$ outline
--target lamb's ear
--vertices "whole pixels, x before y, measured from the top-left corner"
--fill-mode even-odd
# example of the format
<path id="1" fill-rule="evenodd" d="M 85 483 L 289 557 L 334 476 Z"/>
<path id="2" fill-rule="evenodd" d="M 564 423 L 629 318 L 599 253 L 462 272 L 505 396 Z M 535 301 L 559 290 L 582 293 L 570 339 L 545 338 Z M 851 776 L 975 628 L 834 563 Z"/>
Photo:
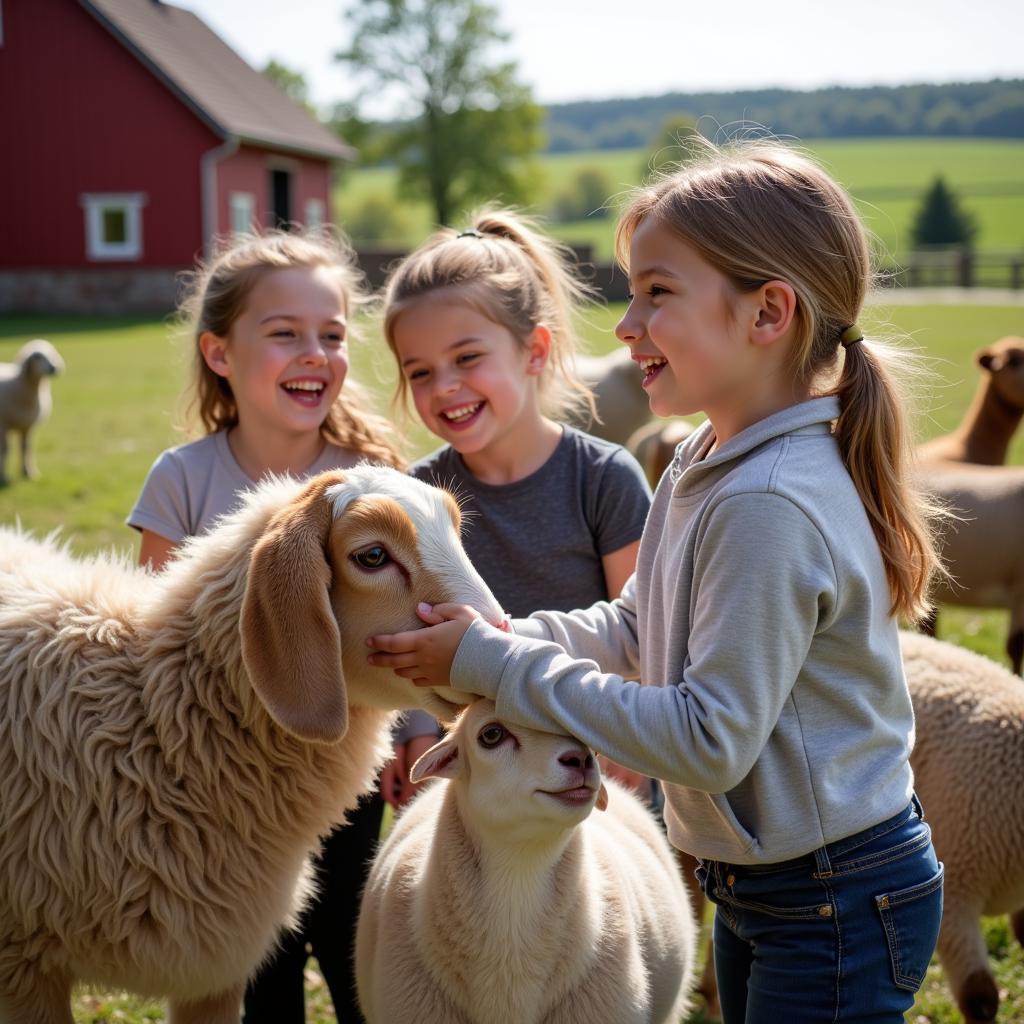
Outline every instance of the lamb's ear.
<path id="1" fill-rule="evenodd" d="M 463 762 L 457 738 L 449 735 L 424 753 L 414 764 L 409 773 L 410 782 L 418 783 L 428 778 L 454 778 L 461 774 Z"/>
<path id="2" fill-rule="evenodd" d="M 252 551 L 240 619 L 242 659 L 254 689 L 274 720 L 288 732 L 309 741 L 333 742 L 342 738 L 348 729 L 348 709 L 342 665 L 340 633 L 328 599 L 332 572 L 325 552 L 332 520 L 332 507 L 324 492 L 336 477 L 326 482 L 313 483 L 291 504 L 276 515 Z"/>
<path id="3" fill-rule="evenodd" d="M 597 810 L 602 811 L 606 810 L 609 798 L 606 787 L 603 782 L 599 788 L 595 805 Z"/>

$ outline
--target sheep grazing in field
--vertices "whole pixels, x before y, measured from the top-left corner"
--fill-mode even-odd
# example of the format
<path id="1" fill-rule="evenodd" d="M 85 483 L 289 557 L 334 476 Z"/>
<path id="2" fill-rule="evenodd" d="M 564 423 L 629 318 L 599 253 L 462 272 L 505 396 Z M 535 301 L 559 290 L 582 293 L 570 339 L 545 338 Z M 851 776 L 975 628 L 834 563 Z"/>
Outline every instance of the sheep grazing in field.
<path id="1" fill-rule="evenodd" d="M 356 940 L 356 972 L 360 1004 L 369 1024 L 589 1024 L 598 1020 L 624 1024 L 679 1024 L 694 975 L 695 923 L 671 848 L 647 808 L 629 790 L 616 784 L 601 785 L 595 757 L 574 738 L 537 732 L 499 720 L 493 703 L 482 699 L 466 710 L 450 734 L 415 763 L 413 779 L 440 777 L 407 808 L 378 852 L 365 887 Z"/>
<path id="2" fill-rule="evenodd" d="M 366 661 L 366 636 L 416 627 L 416 603 L 460 600 L 498 624 L 502 613 L 459 545 L 457 505 L 443 492 L 390 469 L 368 465 L 319 475 L 304 483 L 278 478 L 262 484 L 208 535 L 190 540 L 160 575 L 106 558 L 78 561 L 53 544 L 0 530 L 0 988 L 0 1019 L 7 1024 L 71 1024 L 70 990 L 77 980 L 169 998 L 174 1023 L 237 1024 L 245 980 L 272 949 L 280 926 L 299 910 L 309 885 L 306 861 L 324 835 L 371 785 L 390 748 L 389 727 L 396 709 L 419 705 L 448 720 L 455 714 L 454 691 L 426 691 Z"/>
<path id="3" fill-rule="evenodd" d="M 1016 939 L 1024 945 L 1024 728 L 1024 687 L 1019 679 L 995 662 L 956 646 L 909 632 L 902 635 L 903 655 L 916 718 L 916 741 L 911 760 L 919 795 L 932 830 L 936 853 L 945 866 L 944 906 L 938 953 L 955 999 L 968 1024 L 978 1024 L 995 1019 L 1000 995 L 989 965 L 979 916 L 1010 913 Z"/>
<path id="4" fill-rule="evenodd" d="M 652 488 L 656 486 L 673 459 L 678 445 L 689 436 L 695 428 L 685 420 L 672 419 L 670 420 L 655 420 L 641 427 L 632 434 L 626 443 L 626 447 L 635 457 L 642 467 Z"/>
<path id="5" fill-rule="evenodd" d="M 632 362 L 629 352 L 624 346 L 601 356 L 580 355 L 575 358 L 575 368 L 581 380 L 593 391 L 599 420 L 593 420 L 585 409 L 570 416 L 569 420 L 576 426 L 596 436 L 624 445 L 634 432 L 651 418 L 648 398 L 642 387 L 643 374 L 638 366 Z"/>
<path id="6" fill-rule="evenodd" d="M 1005 464 L 1011 440 L 1024 415 L 1024 337 L 1006 337 L 975 354 L 976 362 L 984 372 L 975 396 L 960 425 L 952 432 L 924 443 L 916 450 L 921 463 L 938 462 L 963 462 L 994 466 Z"/>
<path id="7" fill-rule="evenodd" d="M 14 363 L 0 363 L 0 485 L 8 484 L 7 467 L 7 438 L 10 431 L 20 434 L 21 473 L 24 478 L 35 477 L 37 473 L 30 448 L 30 434 L 34 427 L 49 416 L 52 406 L 49 378 L 64 370 L 64 361 L 51 343 L 41 338 L 29 342 L 20 349 Z"/>
<path id="8" fill-rule="evenodd" d="M 1015 673 L 1021 674 L 1024 661 L 1024 467 L 993 467 L 948 463 L 919 467 L 919 482 L 925 491 L 952 510 L 957 518 L 945 526 L 940 542 L 942 558 L 951 575 L 951 581 L 939 581 L 933 596 L 937 604 L 1006 608 L 1011 613 L 1006 650 Z M 938 615 L 934 615 L 923 625 L 924 631 L 934 636 Z"/>

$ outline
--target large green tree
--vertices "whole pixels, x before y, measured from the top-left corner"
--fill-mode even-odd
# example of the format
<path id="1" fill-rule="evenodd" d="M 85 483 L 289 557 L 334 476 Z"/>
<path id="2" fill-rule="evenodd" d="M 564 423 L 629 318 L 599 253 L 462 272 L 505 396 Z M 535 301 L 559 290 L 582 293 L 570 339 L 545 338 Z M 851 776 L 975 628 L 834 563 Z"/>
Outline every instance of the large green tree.
<path id="1" fill-rule="evenodd" d="M 388 148 L 399 168 L 402 195 L 427 198 L 432 203 L 437 223 L 447 225 L 468 204 L 482 200 L 521 201 L 530 173 L 524 161 L 539 150 L 542 112 L 532 101 L 529 88 L 517 80 L 515 64 L 496 55 L 508 35 L 499 28 L 496 9 L 481 0 L 359 0 L 347 10 L 351 44 L 335 56 L 350 68 L 360 86 L 359 99 L 387 94 L 402 97 L 408 117 L 389 140 Z"/>
<path id="2" fill-rule="evenodd" d="M 969 245 L 977 232 L 977 225 L 973 215 L 961 208 L 957 195 L 947 187 L 941 175 L 935 179 L 926 192 L 915 215 L 912 227 L 912 237 L 915 245 Z"/>

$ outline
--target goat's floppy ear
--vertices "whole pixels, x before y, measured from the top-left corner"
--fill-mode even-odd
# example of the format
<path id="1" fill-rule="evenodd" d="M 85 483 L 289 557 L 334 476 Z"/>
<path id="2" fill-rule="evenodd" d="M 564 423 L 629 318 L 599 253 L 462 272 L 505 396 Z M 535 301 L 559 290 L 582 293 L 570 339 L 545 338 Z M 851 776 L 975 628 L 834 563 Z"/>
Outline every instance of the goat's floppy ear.
<path id="1" fill-rule="evenodd" d="M 597 810 L 602 811 L 606 810 L 609 798 L 607 789 L 603 782 L 601 784 L 598 793 L 595 805 Z"/>
<path id="2" fill-rule="evenodd" d="M 416 761 L 409 772 L 409 778 L 412 783 L 418 783 L 428 778 L 454 778 L 461 774 L 463 762 L 457 738 L 449 736 L 433 746 Z"/>
<path id="3" fill-rule="evenodd" d="M 328 598 L 332 572 L 325 551 L 332 520 L 332 508 L 324 492 L 337 479 L 311 484 L 294 502 L 277 514 L 253 549 L 241 612 L 240 626 L 242 659 L 255 691 L 274 720 L 287 731 L 307 741 L 332 742 L 342 739 L 348 728 L 348 708 L 342 667 L 340 633 Z"/>

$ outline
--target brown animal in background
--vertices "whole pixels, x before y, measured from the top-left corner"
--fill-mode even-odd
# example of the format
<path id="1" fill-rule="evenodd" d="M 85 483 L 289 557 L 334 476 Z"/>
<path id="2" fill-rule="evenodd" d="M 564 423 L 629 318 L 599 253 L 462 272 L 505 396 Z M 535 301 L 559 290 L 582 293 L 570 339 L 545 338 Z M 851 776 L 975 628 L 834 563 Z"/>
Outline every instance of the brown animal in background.
<path id="1" fill-rule="evenodd" d="M 581 380 L 593 391 L 599 422 L 593 420 L 585 409 L 573 413 L 567 417 L 568 421 L 582 430 L 624 446 L 631 434 L 651 417 L 648 397 L 642 386 L 642 374 L 638 366 L 632 361 L 628 349 L 621 347 L 601 356 L 580 355 L 575 358 L 575 369 Z"/>
<path id="2" fill-rule="evenodd" d="M 27 479 L 37 475 L 30 448 L 30 434 L 34 427 L 49 416 L 52 405 L 49 378 L 64 370 L 64 362 L 52 344 L 41 338 L 26 343 L 19 351 L 14 363 L 0 363 L 0 485 L 7 484 L 7 436 L 10 431 L 20 434 L 21 475 Z"/>
<path id="3" fill-rule="evenodd" d="M 952 432 L 921 444 L 916 451 L 921 462 L 964 462 L 995 466 L 1005 464 L 1011 440 L 1024 415 L 1024 338 L 1010 336 L 1002 339 L 976 353 L 975 358 L 983 373 L 981 382 L 961 424 Z"/>
<path id="4" fill-rule="evenodd" d="M 685 420 L 679 419 L 665 420 L 657 419 L 636 430 L 629 438 L 626 444 L 627 449 L 634 455 L 642 467 L 652 488 L 656 487 L 663 474 L 673 459 L 677 446 L 691 434 L 695 428 Z"/>
<path id="5" fill-rule="evenodd" d="M 69 993 L 77 980 L 169 998 L 173 1024 L 237 1024 L 246 979 L 273 947 L 280 927 L 300 910 L 311 885 L 307 860 L 330 829 L 370 786 L 391 749 L 389 726 L 397 709 L 420 706 L 448 720 L 454 716 L 456 693 L 427 691 L 367 662 L 366 636 L 417 627 L 417 602 L 463 601 L 497 624 L 503 615 L 458 541 L 459 510 L 451 496 L 394 470 L 367 465 L 306 480 L 274 479 L 262 484 L 208 535 L 191 539 L 160 575 L 105 557 L 81 562 L 49 541 L 37 542 L 15 530 L 0 530 L 0 1020 L 7 1024 L 72 1024 Z"/>

